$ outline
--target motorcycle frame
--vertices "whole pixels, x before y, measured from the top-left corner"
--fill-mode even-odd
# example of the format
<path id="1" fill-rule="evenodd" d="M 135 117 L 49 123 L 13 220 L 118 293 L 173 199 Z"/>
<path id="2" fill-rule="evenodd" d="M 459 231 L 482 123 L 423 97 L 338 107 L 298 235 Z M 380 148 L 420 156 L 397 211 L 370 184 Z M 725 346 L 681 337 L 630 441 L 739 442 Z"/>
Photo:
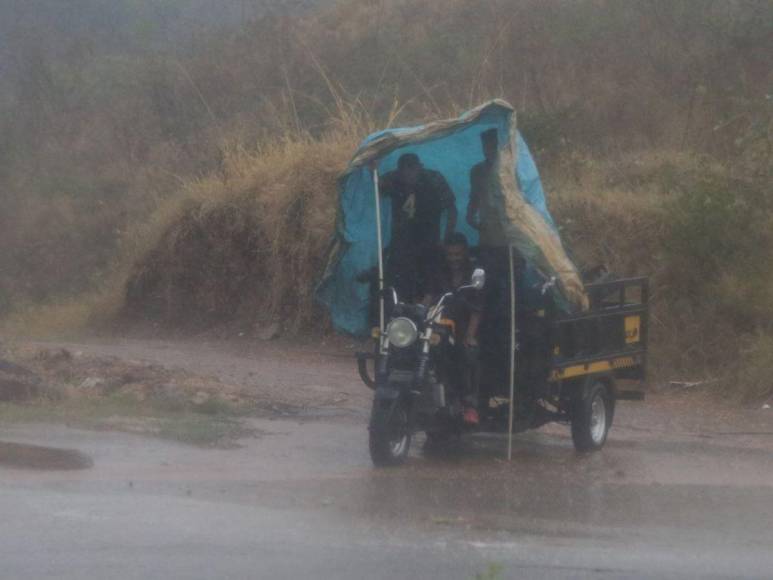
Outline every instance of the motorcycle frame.
<path id="1" fill-rule="evenodd" d="M 379 355 L 386 356 L 388 348 L 385 337 L 384 271 L 383 252 L 383 236 L 381 216 L 381 204 L 378 168 L 374 163 L 372 172 L 373 176 L 375 214 L 376 229 L 378 266 L 379 326 Z M 517 345 L 516 338 L 515 302 L 516 298 L 514 277 L 513 248 L 510 244 L 508 248 L 511 318 L 510 338 L 511 338 L 509 374 L 508 436 L 507 457 L 508 461 L 512 461 L 512 439 L 513 435 L 516 355 Z M 360 376 L 367 375 L 364 371 L 364 360 L 360 359 Z"/>

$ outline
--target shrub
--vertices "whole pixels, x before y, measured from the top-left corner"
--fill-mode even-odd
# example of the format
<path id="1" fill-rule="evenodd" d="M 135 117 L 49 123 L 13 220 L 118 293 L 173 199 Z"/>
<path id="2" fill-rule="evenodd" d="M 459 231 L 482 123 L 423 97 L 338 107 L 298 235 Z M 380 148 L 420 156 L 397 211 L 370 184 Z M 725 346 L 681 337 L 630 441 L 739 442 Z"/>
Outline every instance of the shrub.
<path id="1" fill-rule="evenodd" d="M 698 181 L 679 191 L 667 207 L 668 231 L 664 247 L 666 257 L 669 263 L 670 278 L 676 291 L 693 297 L 696 302 L 708 301 L 715 302 L 719 308 L 740 331 L 768 328 L 773 321 L 773 279 L 769 261 L 773 251 L 773 216 L 770 199 L 762 187 L 749 182 L 707 172 Z"/>
<path id="2" fill-rule="evenodd" d="M 735 385 L 741 380 L 737 376 L 741 348 L 747 334 L 765 336 L 773 331 L 773 272 L 769 257 L 773 248 L 771 209 L 762 184 L 732 178 L 724 165 L 707 163 L 703 157 L 666 153 L 625 155 L 603 162 L 585 156 L 571 155 L 568 162 L 545 172 L 552 182 L 550 203 L 565 242 L 582 268 L 604 263 L 616 276 L 649 276 L 651 285 L 650 316 L 651 375 L 656 382 L 675 376 L 722 377 Z"/>
<path id="3" fill-rule="evenodd" d="M 766 334 L 758 334 L 745 337 L 742 342 L 741 355 L 738 367 L 737 382 L 734 386 L 733 391 L 737 392 L 743 402 L 757 402 L 768 399 L 773 395 L 773 336 Z"/>
<path id="4" fill-rule="evenodd" d="M 255 322 L 281 320 L 291 331 L 314 326 L 313 291 L 324 266 L 325 254 L 332 236 L 337 206 L 337 180 L 355 144 L 348 134 L 336 131 L 321 141 L 304 136 L 283 140 L 251 153 L 237 147 L 227 151 L 223 161 L 223 173 L 192 182 L 183 192 L 184 199 L 164 210 L 164 220 L 156 223 L 149 236 L 158 240 L 137 258 L 127 283 L 125 314 L 180 327 L 210 327 L 223 324 L 250 328 Z"/>

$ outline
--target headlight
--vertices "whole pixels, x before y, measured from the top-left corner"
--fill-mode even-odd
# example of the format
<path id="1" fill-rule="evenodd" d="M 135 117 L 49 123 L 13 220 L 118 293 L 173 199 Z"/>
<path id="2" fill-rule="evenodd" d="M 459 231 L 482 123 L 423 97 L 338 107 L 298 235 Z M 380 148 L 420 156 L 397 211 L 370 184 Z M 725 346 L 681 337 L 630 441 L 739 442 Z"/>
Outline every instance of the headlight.
<path id="1" fill-rule="evenodd" d="M 391 345 L 400 348 L 404 348 L 409 346 L 417 340 L 418 336 L 418 330 L 414 322 L 407 318 L 403 317 L 399 317 L 391 321 L 387 327 L 387 336 Z"/>

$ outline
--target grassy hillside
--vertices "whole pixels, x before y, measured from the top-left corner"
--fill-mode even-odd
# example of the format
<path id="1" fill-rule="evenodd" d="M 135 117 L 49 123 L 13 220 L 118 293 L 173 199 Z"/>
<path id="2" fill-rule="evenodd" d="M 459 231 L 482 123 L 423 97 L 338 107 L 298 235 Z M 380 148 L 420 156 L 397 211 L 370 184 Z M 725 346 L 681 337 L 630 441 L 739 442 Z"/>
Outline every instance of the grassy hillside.
<path id="1" fill-rule="evenodd" d="M 271 318 L 299 331 L 315 320 L 310 295 L 332 227 L 335 178 L 357 140 L 373 128 L 448 116 L 486 99 L 502 96 L 518 107 L 520 127 L 535 152 L 564 235 L 581 262 L 606 261 L 619 274 L 650 274 L 654 278 L 656 365 L 670 373 L 740 376 L 758 392 L 766 392 L 766 363 L 771 353 L 770 184 L 773 180 L 773 5 L 765 0 L 657 0 L 622 2 L 598 0 L 346 0 L 312 3 L 250 3 L 252 14 L 209 19 L 205 1 L 128 2 L 107 19 L 119 32 L 109 34 L 97 3 L 81 0 L 83 18 L 65 27 L 28 9 L 22 26 L 0 16 L 10 34 L 2 35 L 0 109 L 0 314 L 29 325 L 29 312 L 44 312 L 44 323 L 122 312 L 172 327 L 252 326 Z M 17 10 L 29 4 L 11 2 L 0 10 Z"/>
<path id="2" fill-rule="evenodd" d="M 223 47 L 255 20 L 302 14 L 314 1 L 239 0 L 37 0 L 12 0 L 0 3 L 0 247 L 0 316 L 20 304 L 44 302 L 75 294 L 101 283 L 122 249 L 130 225 L 144 220 L 186 180 L 217 168 L 221 144 L 232 139 L 231 123 L 238 124 L 239 109 L 220 102 L 217 111 L 195 68 L 208 66 L 207 44 L 214 42 Z"/>

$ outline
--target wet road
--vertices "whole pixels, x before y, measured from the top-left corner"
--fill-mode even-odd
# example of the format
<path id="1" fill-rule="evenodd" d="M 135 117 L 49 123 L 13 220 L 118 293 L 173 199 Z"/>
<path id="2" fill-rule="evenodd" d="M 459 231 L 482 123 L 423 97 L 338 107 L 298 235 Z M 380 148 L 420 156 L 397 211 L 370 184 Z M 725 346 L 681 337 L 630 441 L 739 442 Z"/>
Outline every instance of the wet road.
<path id="1" fill-rule="evenodd" d="M 133 579 L 287 578 L 374 579 L 417 578 L 471 579 L 491 565 L 501 566 L 500 578 L 644 578 L 771 577 L 773 568 L 773 452 L 770 437 L 732 429 L 732 419 L 708 426 L 705 417 L 665 416 L 661 403 L 622 404 L 605 451 L 591 456 L 577 456 L 565 431 L 556 427 L 516 437 L 514 462 L 503 462 L 504 440 L 485 436 L 468 441 L 459 453 L 440 458 L 422 457 L 419 440 L 408 464 L 398 470 L 373 470 L 366 451 L 365 410 L 353 399 L 343 413 L 310 413 L 302 419 L 253 420 L 257 434 L 237 449 L 208 450 L 119 433 L 82 431 L 65 427 L 36 425 L 0 426 L 0 509 L 4 523 L 0 536 L 0 578 Z M 758 434 L 770 418 L 761 415 L 753 426 Z M 324 383 L 324 372 L 312 379 Z"/>

